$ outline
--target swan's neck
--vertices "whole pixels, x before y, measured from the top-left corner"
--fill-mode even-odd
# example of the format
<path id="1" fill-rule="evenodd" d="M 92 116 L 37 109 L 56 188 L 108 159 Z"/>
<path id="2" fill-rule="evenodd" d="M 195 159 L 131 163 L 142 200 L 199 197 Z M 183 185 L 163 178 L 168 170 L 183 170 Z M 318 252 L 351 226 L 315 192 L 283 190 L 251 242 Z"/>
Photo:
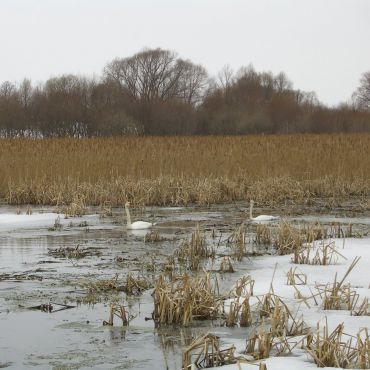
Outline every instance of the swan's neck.
<path id="1" fill-rule="evenodd" d="M 125 208 L 127 220 L 127 226 L 131 226 L 131 219 L 129 209 L 127 205 L 125 205 Z"/>
<path id="2" fill-rule="evenodd" d="M 253 208 L 253 204 L 251 201 L 250 205 L 249 216 L 250 219 L 253 219 L 252 212 Z"/>

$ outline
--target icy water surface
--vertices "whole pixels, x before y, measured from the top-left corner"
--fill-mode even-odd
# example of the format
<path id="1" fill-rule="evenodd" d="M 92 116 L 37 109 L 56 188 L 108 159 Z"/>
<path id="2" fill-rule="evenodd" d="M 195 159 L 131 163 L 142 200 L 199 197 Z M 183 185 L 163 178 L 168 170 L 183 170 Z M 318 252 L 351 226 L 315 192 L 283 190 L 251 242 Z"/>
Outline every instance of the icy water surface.
<path id="1" fill-rule="evenodd" d="M 156 328 L 151 317 L 153 306 L 152 289 L 147 290 L 140 296 L 128 297 L 122 292 L 101 294 L 89 299 L 87 284 L 103 279 L 124 278 L 129 272 L 150 278 L 160 273 L 159 266 L 180 244 L 182 240 L 188 239 L 198 224 L 207 235 L 209 244 L 222 247 L 230 234 L 242 221 L 247 221 L 245 204 L 235 204 L 209 207 L 165 208 L 148 208 L 144 211 L 133 210 L 133 219 L 142 219 L 156 222 L 155 230 L 162 240 L 158 242 L 150 243 L 144 241 L 147 231 L 126 231 L 122 225 L 122 209 L 115 209 L 113 217 L 101 218 L 91 209 L 88 215 L 78 218 L 60 219 L 61 230 L 51 230 L 58 215 L 50 213 L 52 209 L 34 209 L 31 216 L 22 215 L 15 219 L 16 208 L 0 206 L 0 367 L 16 369 L 180 369 L 182 350 L 196 336 L 210 331 L 221 336 L 225 347 L 236 338 L 247 338 L 249 328 L 226 328 L 221 321 L 200 321 L 187 328 L 173 327 Z M 344 225 L 354 223 L 354 230 L 360 234 L 368 233 L 370 222 L 368 215 L 362 213 L 354 214 L 349 207 L 327 214 L 316 215 L 313 210 L 306 210 L 298 215 L 281 209 L 267 210 L 256 209 L 256 213 L 281 214 L 285 220 L 299 224 L 318 220 L 325 225 L 335 221 Z M 227 294 L 238 278 L 253 271 L 253 258 L 233 261 L 235 272 L 218 276 L 221 293 Z M 103 321 L 108 320 L 110 303 L 115 300 L 126 305 L 135 318 L 124 328 L 116 317 L 114 326 L 104 326 Z M 62 247 L 77 247 L 90 249 L 92 255 L 79 259 L 54 256 L 47 252 Z M 50 303 L 54 306 L 50 312 L 30 308 Z M 248 242 L 252 245 L 255 225 L 249 224 L 248 228 L 251 232 Z M 210 270 L 215 269 L 220 260 L 216 259 L 205 266 Z M 74 307 L 64 310 L 66 304 Z"/>

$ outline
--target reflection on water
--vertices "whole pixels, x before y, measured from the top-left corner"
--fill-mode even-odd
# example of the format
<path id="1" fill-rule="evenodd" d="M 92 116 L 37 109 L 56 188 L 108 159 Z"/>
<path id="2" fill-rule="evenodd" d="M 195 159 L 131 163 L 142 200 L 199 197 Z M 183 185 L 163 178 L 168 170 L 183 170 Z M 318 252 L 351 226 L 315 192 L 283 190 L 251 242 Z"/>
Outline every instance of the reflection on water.
<path id="1" fill-rule="evenodd" d="M 205 208 L 151 208 L 148 214 L 140 215 L 140 219 L 148 219 L 149 215 L 154 215 L 155 229 L 163 239 L 158 243 L 145 243 L 144 238 L 148 230 L 127 230 L 112 219 L 100 219 L 94 214 L 78 219 L 63 220 L 63 231 L 48 231 L 48 224 L 0 233 L 0 276 L 17 273 L 22 278 L 0 280 L 0 364 L 11 363 L 10 368 L 18 369 L 32 367 L 48 369 L 52 367 L 106 369 L 118 368 L 131 369 L 181 369 L 181 357 L 183 348 L 189 345 L 194 338 L 209 331 L 221 336 L 224 341 L 247 338 L 250 328 L 225 328 L 221 320 L 196 322 L 190 327 L 156 327 L 150 318 L 153 310 L 153 300 L 150 290 L 138 297 L 127 297 L 122 293 L 116 293 L 106 296 L 95 305 L 79 304 L 74 308 L 52 313 L 28 310 L 29 307 L 50 302 L 63 303 L 70 299 L 74 300 L 85 295 L 87 290 L 77 284 L 82 281 L 95 281 L 99 279 L 110 279 L 115 276 L 126 276 L 129 270 L 151 278 L 159 273 L 161 264 L 195 228 L 198 224 L 208 232 L 209 243 L 216 246 L 224 244 L 231 232 L 238 225 L 247 221 L 247 205 L 224 205 Z M 369 229 L 370 217 L 348 218 L 344 217 L 307 215 L 298 217 L 290 216 L 282 219 L 299 224 L 318 220 L 322 223 L 339 222 L 343 224 L 353 223 L 357 229 L 364 232 Z M 108 319 L 110 302 L 116 299 L 124 303 L 135 317 L 128 327 L 122 327 L 116 318 L 114 327 L 102 326 L 103 321 Z M 219 274 L 218 281 L 220 290 L 227 294 L 237 279 L 253 270 L 253 258 L 233 262 L 236 273 Z M 58 258 L 48 254 L 49 248 L 74 247 L 90 247 L 99 248 L 101 256 L 89 256 L 79 259 Z M 219 268 L 219 259 L 208 261 L 206 267 L 212 270 Z M 0 213 L 16 211 L 12 207 L 0 208 Z M 254 230 L 256 226 L 248 222 L 248 230 Z M 117 210 L 119 220 L 123 210 Z M 253 235 L 247 240 L 253 244 Z"/>

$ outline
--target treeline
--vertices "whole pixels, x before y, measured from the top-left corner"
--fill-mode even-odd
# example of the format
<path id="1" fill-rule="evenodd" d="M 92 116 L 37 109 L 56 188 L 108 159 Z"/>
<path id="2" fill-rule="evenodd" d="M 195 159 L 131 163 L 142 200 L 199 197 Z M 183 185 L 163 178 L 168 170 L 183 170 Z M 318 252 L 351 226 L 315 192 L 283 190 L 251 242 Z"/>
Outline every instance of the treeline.
<path id="1" fill-rule="evenodd" d="M 174 51 L 156 49 L 142 51 L 128 58 L 116 59 L 106 65 L 101 78 L 90 78 L 73 75 L 54 77 L 39 85 L 33 85 L 27 78 L 17 85 L 7 81 L 0 85 L 0 137 L 82 137 L 124 135 L 233 135 L 256 133 L 276 134 L 283 133 L 300 133 L 361 132 L 370 131 L 370 73 L 364 74 L 350 104 L 343 104 L 335 108 L 329 108 L 320 103 L 313 92 L 304 92 L 293 89 L 292 84 L 284 73 L 274 75 L 269 72 L 257 72 L 251 66 L 242 68 L 236 73 L 225 67 L 216 78 L 211 78 L 204 67 L 179 58 Z"/>

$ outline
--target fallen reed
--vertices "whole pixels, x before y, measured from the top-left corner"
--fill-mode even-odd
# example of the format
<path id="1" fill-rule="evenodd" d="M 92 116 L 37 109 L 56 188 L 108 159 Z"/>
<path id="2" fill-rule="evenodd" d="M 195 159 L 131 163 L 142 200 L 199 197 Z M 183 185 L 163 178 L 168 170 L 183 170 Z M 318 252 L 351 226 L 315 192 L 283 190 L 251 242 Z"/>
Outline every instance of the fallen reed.
<path id="1" fill-rule="evenodd" d="M 135 137 L 78 139 L 71 138 L 38 140 L 16 139 L 0 139 L 0 198 L 12 204 L 50 204 L 68 207 L 77 199 L 83 199 L 85 205 L 99 205 L 107 203 L 113 206 L 122 205 L 127 200 L 144 205 L 185 205 L 191 203 L 206 204 L 251 199 L 265 205 L 280 204 L 290 199 L 296 203 L 309 203 L 316 197 L 327 197 L 335 201 L 341 197 L 352 196 L 368 196 L 370 189 L 370 134 L 352 135 L 303 135 L 227 137 Z"/>

